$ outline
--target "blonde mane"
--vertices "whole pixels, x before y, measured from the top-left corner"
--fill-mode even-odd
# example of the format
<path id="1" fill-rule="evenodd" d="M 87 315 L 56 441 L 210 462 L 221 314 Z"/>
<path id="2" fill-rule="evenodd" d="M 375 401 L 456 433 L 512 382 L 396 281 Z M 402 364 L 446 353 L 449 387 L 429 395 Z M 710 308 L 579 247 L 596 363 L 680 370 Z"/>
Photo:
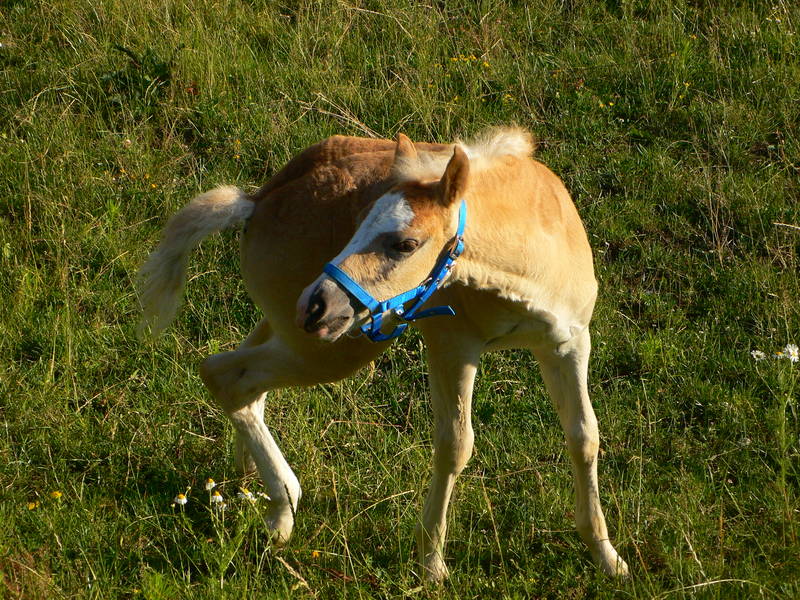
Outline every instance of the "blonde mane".
<path id="1" fill-rule="evenodd" d="M 531 156 L 534 151 L 534 140 L 531 133 L 519 127 L 494 127 L 482 131 L 467 142 L 458 140 L 445 151 L 420 152 L 413 158 L 398 158 L 393 167 L 393 175 L 397 181 L 427 181 L 440 179 L 451 156 L 453 146 L 457 145 L 461 147 L 470 159 L 470 169 L 475 172 L 488 168 L 496 159 L 506 156 L 517 156 L 522 157 Z"/>

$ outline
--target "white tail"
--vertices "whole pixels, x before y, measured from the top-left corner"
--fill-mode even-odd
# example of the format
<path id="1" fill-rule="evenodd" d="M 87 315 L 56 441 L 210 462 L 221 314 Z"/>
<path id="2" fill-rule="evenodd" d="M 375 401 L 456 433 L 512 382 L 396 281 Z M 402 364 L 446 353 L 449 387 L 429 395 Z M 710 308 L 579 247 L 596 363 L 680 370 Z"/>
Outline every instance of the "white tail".
<path id="1" fill-rule="evenodd" d="M 222 186 L 197 196 L 170 219 L 164 230 L 161 242 L 150 255 L 138 273 L 138 291 L 143 312 L 138 331 L 141 336 L 148 331 L 154 338 L 173 320 L 179 306 L 184 285 L 189 254 L 204 238 L 213 233 L 235 225 L 249 218 L 255 205 L 244 192 L 233 186 Z"/>

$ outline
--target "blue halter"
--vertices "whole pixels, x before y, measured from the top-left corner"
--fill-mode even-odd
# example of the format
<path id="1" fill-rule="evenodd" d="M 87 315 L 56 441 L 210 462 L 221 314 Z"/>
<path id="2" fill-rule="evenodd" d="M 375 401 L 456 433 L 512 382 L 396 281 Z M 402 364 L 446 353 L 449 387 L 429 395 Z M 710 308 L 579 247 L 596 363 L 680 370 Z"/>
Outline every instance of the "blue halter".
<path id="1" fill-rule="evenodd" d="M 360 302 L 369 312 L 370 322 L 361 326 L 361 330 L 371 341 L 378 342 L 396 338 L 406 330 L 408 322 L 427 317 L 443 315 L 453 316 L 457 313 L 448 305 L 435 307 L 420 311 L 420 308 L 440 286 L 456 260 L 464 250 L 463 234 L 466 222 L 466 203 L 462 200 L 459 211 L 458 225 L 454 244 L 451 250 L 437 262 L 428 278 L 415 288 L 380 303 L 343 271 L 330 262 L 325 265 L 323 271 Z M 383 314 L 389 311 L 405 322 L 400 324 L 389 334 L 382 334 Z M 404 304 L 416 300 L 411 309 L 405 310 Z"/>

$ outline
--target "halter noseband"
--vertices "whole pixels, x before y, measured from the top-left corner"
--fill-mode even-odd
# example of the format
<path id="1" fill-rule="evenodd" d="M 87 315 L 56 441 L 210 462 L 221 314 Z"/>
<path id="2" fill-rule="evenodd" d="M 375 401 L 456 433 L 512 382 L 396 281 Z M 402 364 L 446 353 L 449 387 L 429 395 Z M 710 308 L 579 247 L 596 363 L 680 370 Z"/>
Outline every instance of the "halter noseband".
<path id="1" fill-rule="evenodd" d="M 456 314 L 450 305 L 439 306 L 420 311 L 420 308 L 440 286 L 442 282 L 464 249 L 463 235 L 466 222 L 466 202 L 462 200 L 459 210 L 458 225 L 453 246 L 449 252 L 438 261 L 428 277 L 418 286 L 382 302 L 379 302 L 342 270 L 331 262 L 327 263 L 323 271 L 362 304 L 369 312 L 370 322 L 361 326 L 361 331 L 373 342 L 386 341 L 397 337 L 405 331 L 409 322 L 433 316 L 445 315 L 452 316 Z M 404 322 L 396 326 L 392 332 L 385 335 L 381 333 L 383 314 L 389 311 Z M 410 309 L 405 310 L 404 304 L 417 300 Z"/>

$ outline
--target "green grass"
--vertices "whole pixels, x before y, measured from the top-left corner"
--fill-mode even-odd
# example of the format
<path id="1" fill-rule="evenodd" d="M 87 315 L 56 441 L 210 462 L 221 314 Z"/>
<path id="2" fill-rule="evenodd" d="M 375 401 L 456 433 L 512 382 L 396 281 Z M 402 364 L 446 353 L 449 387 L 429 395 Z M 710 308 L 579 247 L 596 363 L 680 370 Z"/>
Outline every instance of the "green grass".
<path id="1" fill-rule="evenodd" d="M 0 598 L 278 598 L 293 597 L 592 598 L 788 598 L 800 596 L 800 424 L 797 413 L 800 367 L 784 360 L 753 361 L 750 350 L 773 352 L 800 340 L 800 12 L 792 2 L 619 1 L 430 3 L 369 1 L 85 2 L 9 0 L 0 9 L 0 419 Z M 195 367 L 210 353 L 234 347 L 259 319 L 239 281 L 235 233 L 209 239 L 195 256 L 185 306 L 177 323 L 153 348 L 136 342 L 133 277 L 168 216 L 199 191 L 220 183 L 257 187 L 304 146 L 334 133 L 393 135 L 401 130 L 414 139 L 448 141 L 488 125 L 514 122 L 532 129 L 540 141 L 539 157 L 564 178 L 588 227 L 600 283 L 590 381 L 602 435 L 601 486 L 612 536 L 633 573 L 625 582 L 599 576 L 573 528 L 571 478 L 561 433 L 532 358 L 523 351 L 486 356 L 475 394 L 476 453 L 456 490 L 446 555 L 453 577 L 439 590 L 422 590 L 414 573 L 413 529 L 429 477 L 431 424 L 420 338 L 409 334 L 367 371 L 347 381 L 308 390 L 285 390 L 269 395 L 266 418 L 305 488 L 294 538 L 284 551 L 270 550 L 257 509 L 233 498 L 241 482 L 232 465 L 232 428 L 200 384 Z M 203 480 L 214 476 L 231 506 L 222 520 L 209 510 Z M 187 486 L 193 487 L 185 510 L 169 506 Z"/>

